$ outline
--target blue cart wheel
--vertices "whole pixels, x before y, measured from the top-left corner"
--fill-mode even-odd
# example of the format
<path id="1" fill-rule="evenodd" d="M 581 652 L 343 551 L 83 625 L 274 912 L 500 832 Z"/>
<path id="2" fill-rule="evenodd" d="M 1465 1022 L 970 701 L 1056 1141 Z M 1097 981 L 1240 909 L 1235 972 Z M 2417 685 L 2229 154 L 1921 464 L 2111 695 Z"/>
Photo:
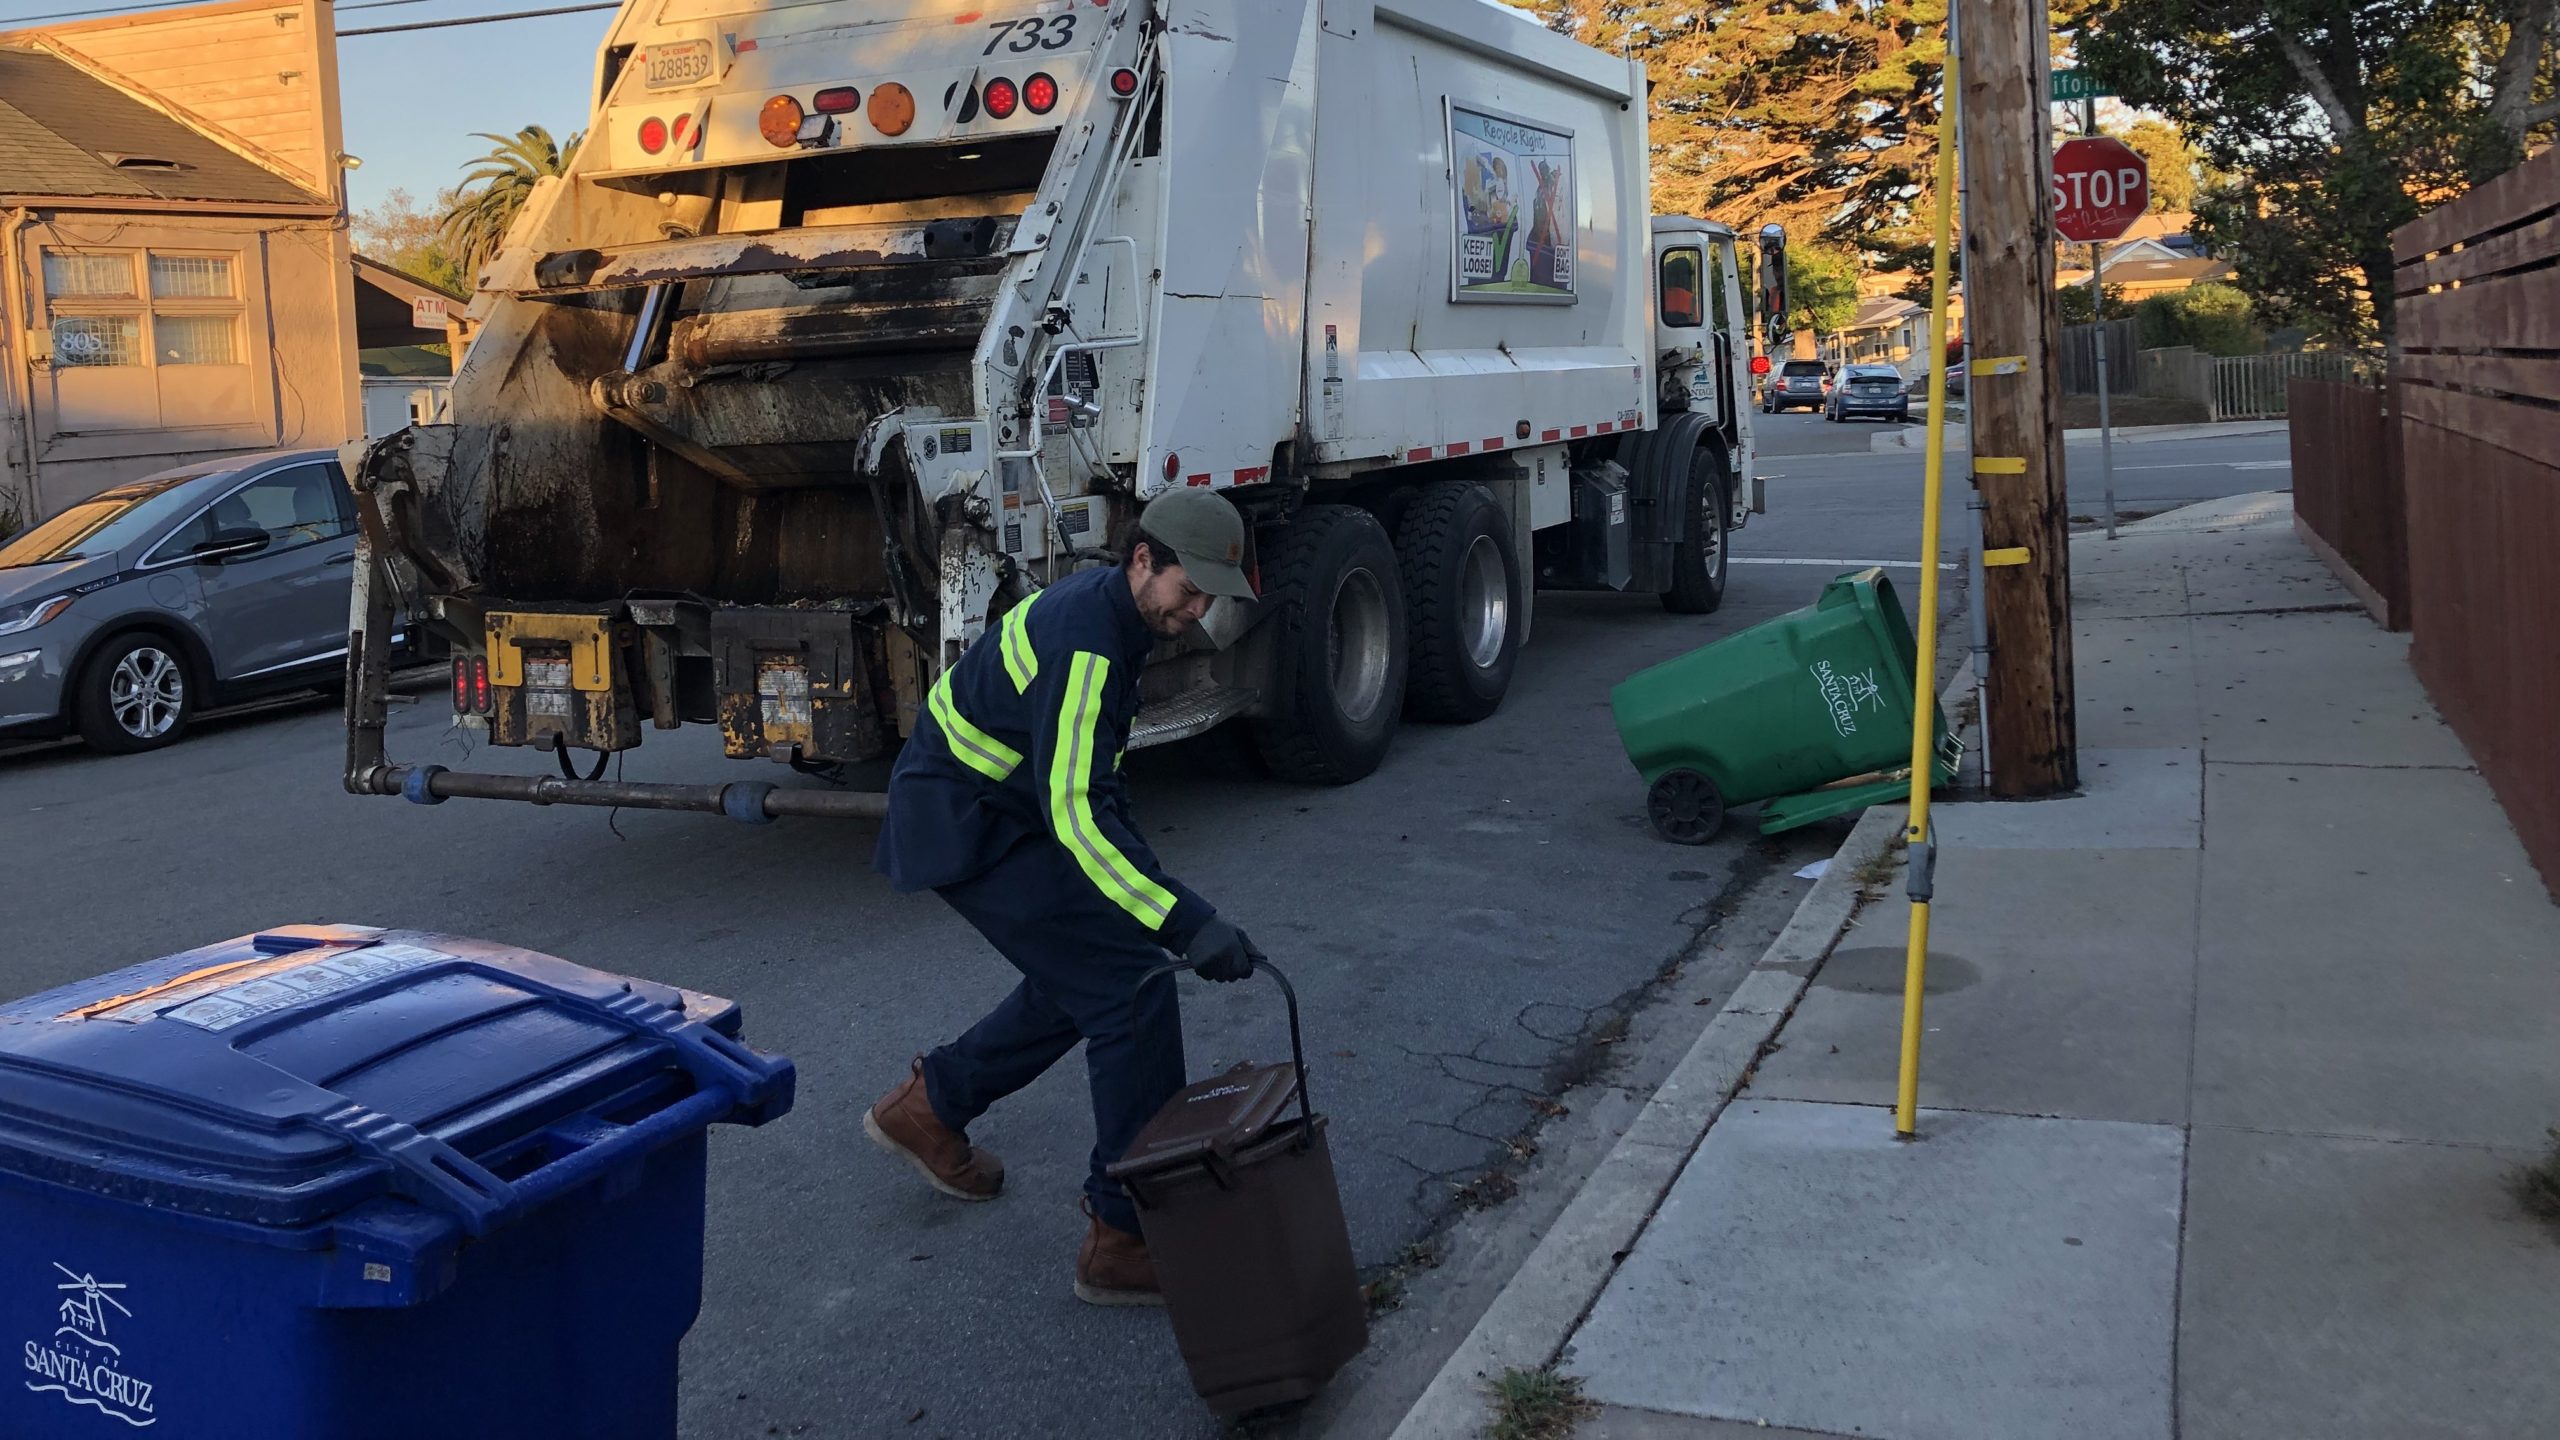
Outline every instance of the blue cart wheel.
<path id="1" fill-rule="evenodd" d="M 1650 788 L 1647 799 L 1647 816 L 1656 835 L 1669 842 L 1687 845 L 1707 844 L 1721 829 L 1725 811 L 1724 798 L 1713 780 L 1701 772 L 1678 768 L 1661 776 Z"/>

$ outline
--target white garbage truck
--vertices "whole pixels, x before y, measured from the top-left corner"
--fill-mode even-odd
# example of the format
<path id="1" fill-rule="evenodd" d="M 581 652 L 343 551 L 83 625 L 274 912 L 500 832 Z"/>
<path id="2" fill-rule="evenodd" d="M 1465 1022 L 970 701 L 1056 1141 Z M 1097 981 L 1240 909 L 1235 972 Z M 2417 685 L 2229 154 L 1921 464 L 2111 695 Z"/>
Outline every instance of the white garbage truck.
<path id="1" fill-rule="evenodd" d="M 350 648 L 348 787 L 359 793 L 700 809 L 744 818 L 877 814 L 878 794 L 757 779 L 623 783 L 603 770 L 650 731 L 716 725 L 727 756 L 832 772 L 893 750 L 944 669 L 1043 584 L 1114 556 L 1115 536 L 1147 500 L 1177 486 L 1215 489 L 1244 511 L 1257 601 L 1225 601 L 1148 666 L 1133 744 L 1163 743 L 1237 720 L 1282 777 L 1343 784 L 1376 768 L 1403 717 L 1470 722 L 1501 704 L 1540 589 L 1648 592 L 1681 614 L 1717 607 L 1730 535 L 1757 507 L 1742 252 L 1727 225 L 1651 214 L 1644 70 L 1478 0 L 628 0 L 599 52 L 590 131 L 564 175 L 540 182 L 479 279 L 447 424 L 414 426 L 369 447 L 351 467 L 364 524 Z M 450 647 L 456 716 L 498 745 L 552 750 L 559 774 L 494 774 L 394 762 L 383 741 L 389 634 L 414 619 Z"/>

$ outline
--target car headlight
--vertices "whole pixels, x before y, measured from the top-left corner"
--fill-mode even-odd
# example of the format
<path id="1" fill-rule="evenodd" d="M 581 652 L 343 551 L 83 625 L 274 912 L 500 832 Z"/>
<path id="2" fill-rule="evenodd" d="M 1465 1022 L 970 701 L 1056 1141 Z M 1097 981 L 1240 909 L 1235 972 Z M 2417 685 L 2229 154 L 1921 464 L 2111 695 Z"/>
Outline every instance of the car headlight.
<path id="1" fill-rule="evenodd" d="M 71 606 L 77 596 L 62 594 L 0 609 L 0 635 L 9 635 L 31 630 L 57 617 Z"/>

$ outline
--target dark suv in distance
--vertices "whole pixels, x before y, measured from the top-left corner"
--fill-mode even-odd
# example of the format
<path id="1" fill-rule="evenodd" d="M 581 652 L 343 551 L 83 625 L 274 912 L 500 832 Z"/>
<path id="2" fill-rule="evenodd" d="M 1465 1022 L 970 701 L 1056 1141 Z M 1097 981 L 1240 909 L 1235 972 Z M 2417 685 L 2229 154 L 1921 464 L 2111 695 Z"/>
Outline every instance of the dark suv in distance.
<path id="1" fill-rule="evenodd" d="M 343 671 L 357 524 L 352 498 L 332 450 L 301 450 L 205 461 L 113 487 L 66 510 L 0 546 L 0 737 L 78 734 L 97 750 L 128 753 L 167 745 L 200 710 L 268 694 L 337 684 Z"/>
<path id="2" fill-rule="evenodd" d="M 1793 408 L 1822 409 L 1826 401 L 1825 366 L 1820 360 L 1790 360 L 1783 363 L 1769 381 L 1764 408 L 1769 413 L 1777 413 Z"/>

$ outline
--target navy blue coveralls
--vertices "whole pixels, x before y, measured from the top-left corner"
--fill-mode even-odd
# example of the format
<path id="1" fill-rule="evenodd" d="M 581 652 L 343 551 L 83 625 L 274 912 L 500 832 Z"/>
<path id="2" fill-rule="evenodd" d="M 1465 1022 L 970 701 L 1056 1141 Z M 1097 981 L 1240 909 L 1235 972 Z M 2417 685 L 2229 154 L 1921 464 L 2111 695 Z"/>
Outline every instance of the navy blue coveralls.
<path id="1" fill-rule="evenodd" d="M 874 866 L 902 892 L 933 888 L 1023 974 L 1020 985 L 964 1035 L 923 1059 L 927 1097 L 941 1122 L 957 1132 L 1085 1041 L 1096 1134 L 1086 1193 L 1104 1223 L 1135 1233 L 1135 1208 L 1121 1186 L 1103 1173 L 1186 1078 L 1176 986 L 1167 977 L 1135 996 L 1140 977 L 1189 943 L 1214 910 L 1165 871 L 1129 820 L 1119 762 L 1138 703 L 1138 677 L 1153 643 L 1121 567 L 1080 571 L 1021 602 L 939 679 L 894 770 Z"/>

